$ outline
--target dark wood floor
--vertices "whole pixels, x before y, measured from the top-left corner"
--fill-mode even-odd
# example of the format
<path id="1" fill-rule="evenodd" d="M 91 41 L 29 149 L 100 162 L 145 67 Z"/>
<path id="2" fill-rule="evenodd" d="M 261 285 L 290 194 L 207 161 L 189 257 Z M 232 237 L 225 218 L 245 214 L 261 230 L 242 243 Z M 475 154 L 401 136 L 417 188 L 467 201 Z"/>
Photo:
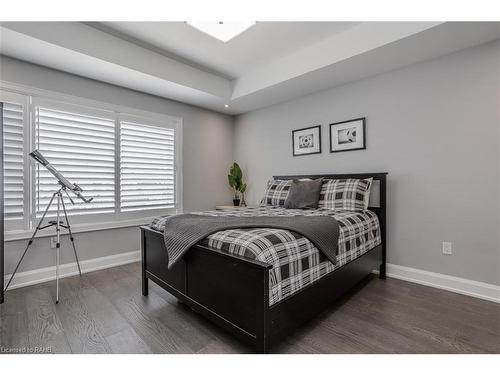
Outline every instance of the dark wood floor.
<path id="1" fill-rule="evenodd" d="M 47 348 L 56 353 L 247 353 L 253 350 L 242 344 L 186 307 L 160 288 L 151 283 L 149 298 L 140 294 L 140 268 L 138 263 L 86 274 L 82 278 L 72 277 L 61 280 L 61 302 L 55 306 L 53 282 L 9 291 L 5 303 L 0 306 L 0 349 L 23 348 Z M 500 305 L 482 300 L 393 279 L 384 281 L 371 277 L 337 303 L 272 350 L 275 353 L 500 353 Z"/>

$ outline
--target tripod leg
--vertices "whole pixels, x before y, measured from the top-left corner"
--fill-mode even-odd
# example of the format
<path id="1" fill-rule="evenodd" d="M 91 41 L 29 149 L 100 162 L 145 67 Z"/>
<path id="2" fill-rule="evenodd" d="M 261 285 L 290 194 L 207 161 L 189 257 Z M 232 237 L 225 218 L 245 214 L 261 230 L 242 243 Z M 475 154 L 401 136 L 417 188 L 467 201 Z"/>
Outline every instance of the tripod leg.
<path id="1" fill-rule="evenodd" d="M 58 304 L 59 300 L 59 274 L 60 252 L 60 224 L 59 220 L 60 218 L 59 214 L 60 208 L 60 201 L 62 196 L 60 192 L 60 190 L 57 197 L 57 205 L 56 226 L 56 304 Z"/>
<path id="2" fill-rule="evenodd" d="M 65 216 L 66 224 L 70 237 L 75 257 L 77 264 L 80 277 L 82 276 L 79 260 L 76 249 L 74 241 L 74 238 L 72 233 L 70 224 L 68 218 L 63 197 L 61 195 L 61 200 L 63 211 Z"/>
<path id="3" fill-rule="evenodd" d="M 52 195 L 52 196 L 37 226 L 24 251 L 11 276 L 5 288 L 6 292 L 8 288 L 9 287 L 14 277 L 17 272 L 19 267 L 23 260 L 37 233 L 40 228 L 43 221 L 54 199 L 57 194 L 57 192 Z"/>

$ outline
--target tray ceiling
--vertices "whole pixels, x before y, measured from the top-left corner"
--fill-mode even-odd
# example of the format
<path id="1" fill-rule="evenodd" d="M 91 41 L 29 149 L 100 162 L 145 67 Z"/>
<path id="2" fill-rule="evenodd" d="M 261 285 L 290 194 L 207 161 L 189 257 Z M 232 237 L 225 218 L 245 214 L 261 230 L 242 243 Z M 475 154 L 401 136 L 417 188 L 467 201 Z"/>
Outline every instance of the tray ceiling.
<path id="1" fill-rule="evenodd" d="M 182 22 L 116 22 L 94 23 L 62 22 L 2 22 L 0 26 L 0 53 L 5 55 L 67 72 L 229 114 L 237 114 L 274 104 L 409 65 L 500 38 L 500 23 L 472 22 L 259 22 L 227 42 L 220 41 Z"/>

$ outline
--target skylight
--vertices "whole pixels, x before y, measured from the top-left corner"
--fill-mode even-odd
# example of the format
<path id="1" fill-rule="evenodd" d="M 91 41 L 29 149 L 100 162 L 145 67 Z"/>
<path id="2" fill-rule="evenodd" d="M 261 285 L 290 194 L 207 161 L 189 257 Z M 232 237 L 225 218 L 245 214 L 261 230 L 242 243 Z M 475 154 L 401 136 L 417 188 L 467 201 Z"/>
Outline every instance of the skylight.
<path id="1" fill-rule="evenodd" d="M 256 22 L 249 21 L 217 22 L 195 21 L 188 21 L 187 24 L 223 42 L 227 42 L 248 29 L 253 26 Z"/>

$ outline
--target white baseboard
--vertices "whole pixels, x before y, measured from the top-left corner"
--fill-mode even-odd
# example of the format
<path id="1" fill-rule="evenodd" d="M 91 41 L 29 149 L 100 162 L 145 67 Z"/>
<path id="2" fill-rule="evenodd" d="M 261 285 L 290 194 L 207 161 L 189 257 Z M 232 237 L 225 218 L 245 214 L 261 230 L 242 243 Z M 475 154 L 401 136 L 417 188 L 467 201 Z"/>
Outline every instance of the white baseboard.
<path id="1" fill-rule="evenodd" d="M 140 260 L 140 250 L 81 261 L 80 260 L 81 272 L 85 273 L 135 262 Z M 43 268 L 22 272 L 17 272 L 8 290 L 31 285 L 48 281 L 55 280 L 55 266 Z M 59 270 L 60 274 L 60 278 L 76 275 L 78 274 L 77 262 L 60 265 Z M 5 284 L 10 279 L 11 275 L 5 275 Z"/>
<path id="2" fill-rule="evenodd" d="M 500 286 L 452 276 L 413 268 L 391 264 L 387 264 L 386 274 L 390 277 L 429 286 L 454 292 L 499 303 L 500 303 Z"/>

